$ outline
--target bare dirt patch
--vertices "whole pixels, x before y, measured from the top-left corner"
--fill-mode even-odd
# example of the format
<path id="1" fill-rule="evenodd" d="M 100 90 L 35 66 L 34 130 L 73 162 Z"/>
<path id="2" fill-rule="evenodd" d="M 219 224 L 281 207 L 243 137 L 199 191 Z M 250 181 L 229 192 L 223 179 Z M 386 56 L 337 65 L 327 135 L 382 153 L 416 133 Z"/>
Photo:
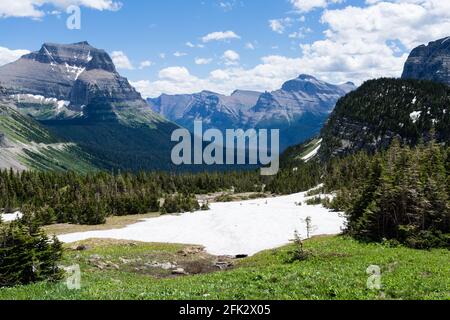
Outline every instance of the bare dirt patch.
<path id="1" fill-rule="evenodd" d="M 46 226 L 43 228 L 46 233 L 50 235 L 60 235 L 83 232 L 102 230 L 120 229 L 143 220 L 144 219 L 159 217 L 161 213 L 149 213 L 141 215 L 121 216 L 116 216 L 108 217 L 106 223 L 102 225 L 96 225 L 92 226 L 84 225 L 62 224 L 57 224 Z"/>

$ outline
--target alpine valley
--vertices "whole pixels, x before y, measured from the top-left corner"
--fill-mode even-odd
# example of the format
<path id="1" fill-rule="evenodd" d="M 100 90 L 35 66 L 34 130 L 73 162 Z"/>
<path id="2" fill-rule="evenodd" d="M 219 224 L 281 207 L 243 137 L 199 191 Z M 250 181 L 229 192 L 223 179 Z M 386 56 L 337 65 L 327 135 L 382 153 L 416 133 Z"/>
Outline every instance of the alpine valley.
<path id="1" fill-rule="evenodd" d="M 449 299 L 450 213 L 450 37 L 414 48 L 406 60 L 405 48 L 435 31 L 428 22 L 447 9 L 430 0 L 365 1 L 366 5 L 383 12 L 368 19 L 359 12 L 369 12 L 346 1 L 264 1 L 266 11 L 285 5 L 296 10 L 270 22 L 271 35 L 246 44 L 260 29 L 249 19 L 234 20 L 233 31 L 212 32 L 199 39 L 199 29 L 214 31 L 210 17 L 242 17 L 252 1 L 222 1 L 219 16 L 203 1 L 178 2 L 193 12 L 178 11 L 175 18 L 171 1 L 90 1 L 15 1 L 29 4 L 35 21 L 23 20 L 14 31 L 20 35 L 22 25 L 46 26 L 41 32 L 53 40 L 86 33 L 104 43 L 106 48 L 121 47 L 124 51 L 108 53 L 84 41 L 71 44 L 44 43 L 37 52 L 10 50 L 13 45 L 26 47 L 34 33 L 25 34 L 18 44 L 9 39 L 0 52 L 8 52 L 7 64 L 0 67 L 0 300 L 124 300 L 131 299 L 204 300 L 208 299 L 235 300 L 444 300 Z M 433 8 L 413 11 L 426 26 L 407 38 L 383 43 L 395 33 L 375 26 L 386 12 L 408 2 L 407 8 L 433 2 Z M 228 95 L 201 89 L 231 87 L 217 80 L 210 68 L 221 68 L 237 77 L 251 69 L 252 57 L 260 57 L 264 67 L 255 67 L 257 76 L 238 78 L 242 88 L 260 88 L 271 76 L 284 78 L 280 89 L 270 92 L 237 90 Z M 230 304 L 227 310 L 181 302 L 165 314 L 205 316 L 278 313 L 269 305 Z M 50 27 L 59 22 L 59 13 L 47 13 L 47 9 L 71 3 L 83 7 L 83 30 L 55 30 Z M 126 70 L 131 80 L 152 71 L 153 63 L 159 67 L 158 78 L 135 82 L 147 92 L 180 92 L 180 88 L 196 88 L 184 94 L 144 98 L 118 70 Z M 280 129 L 281 159 L 271 138 L 251 136 L 253 129 Z M 8 14 L 23 14 L 0 4 L 0 27 L 11 22 Z M 339 79 L 344 75 L 367 80 L 361 83 L 331 84 L 322 79 Z M 392 19 L 399 35 L 414 32 L 404 27 L 410 19 Z M 308 69 L 324 76 L 321 80 L 298 69 L 313 58 Z M 323 11 L 320 32 L 309 22 Z M 262 157 L 276 170 L 265 176 Z M 361 45 L 376 36 L 382 41 L 366 47 Z M 219 165 L 221 152 L 226 146 L 226 165 Z M 242 138 L 236 146 L 249 151 L 247 155 L 237 154 L 235 141 Z M 237 23 L 251 21 L 256 33 Z M 194 166 L 175 166 L 193 157 Z M 199 137 L 195 128 L 214 129 Z M 232 136 L 222 134 L 228 129 L 243 129 Z M 185 52 L 174 52 L 183 38 Z M 257 140 L 259 151 L 244 142 Z M 291 16 L 310 7 L 303 18 Z M 370 79 L 371 74 L 399 76 Z M 160 24 L 149 27 L 149 15 Z M 101 8 L 103 19 L 92 21 Z M 300 40 L 303 57 L 293 57 L 299 50 Z M 231 165 L 246 162 L 248 156 L 252 165 Z M 262 57 L 279 52 L 284 56 Z M 364 42 L 356 36 L 362 30 Z M 204 150 L 200 147 L 214 139 Z M 311 30 L 296 25 L 300 22 Z"/>

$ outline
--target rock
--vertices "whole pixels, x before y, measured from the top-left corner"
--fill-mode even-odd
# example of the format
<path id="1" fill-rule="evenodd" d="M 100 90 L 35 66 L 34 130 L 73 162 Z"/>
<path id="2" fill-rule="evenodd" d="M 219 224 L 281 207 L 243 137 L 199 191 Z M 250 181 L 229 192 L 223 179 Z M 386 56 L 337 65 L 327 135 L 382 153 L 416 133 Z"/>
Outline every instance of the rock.
<path id="1" fill-rule="evenodd" d="M 128 264 L 134 262 L 134 260 L 124 259 L 126 258 L 120 257 L 119 260 L 122 264 Z"/>
<path id="2" fill-rule="evenodd" d="M 175 263 L 165 262 L 161 263 L 157 262 L 150 262 L 152 263 L 148 263 L 144 264 L 148 267 L 153 268 L 160 268 L 165 270 L 169 270 L 177 268 L 177 266 Z"/>
<path id="3" fill-rule="evenodd" d="M 450 85 L 450 37 L 431 42 L 427 45 L 422 45 L 414 49 L 409 56 L 406 62 L 402 76 L 403 79 L 411 79 L 430 80 L 443 83 Z"/>
<path id="4" fill-rule="evenodd" d="M 193 246 L 191 247 L 187 247 L 180 251 L 179 254 L 182 254 L 183 256 L 194 255 L 199 253 L 204 252 L 205 248 L 200 246 Z"/>
<path id="5" fill-rule="evenodd" d="M 172 269 L 172 274 L 175 275 L 188 275 L 188 273 L 186 273 L 186 271 L 182 268 L 178 268 L 173 270 Z"/>
<path id="6" fill-rule="evenodd" d="M 221 270 L 225 270 L 233 266 L 233 263 L 228 261 L 219 261 L 215 263 L 215 267 L 219 268 Z"/>
<path id="7" fill-rule="evenodd" d="M 106 261 L 105 264 L 108 268 L 112 268 L 118 270 L 120 270 L 120 267 L 116 264 L 110 261 Z"/>
<path id="8" fill-rule="evenodd" d="M 70 248 L 74 251 L 85 251 L 89 249 L 89 247 L 85 245 L 77 245 L 79 246 L 74 246 Z"/>
<path id="9" fill-rule="evenodd" d="M 97 254 L 93 254 L 95 255 L 91 255 L 88 259 L 90 261 L 97 261 L 103 258 L 99 255 Z"/>

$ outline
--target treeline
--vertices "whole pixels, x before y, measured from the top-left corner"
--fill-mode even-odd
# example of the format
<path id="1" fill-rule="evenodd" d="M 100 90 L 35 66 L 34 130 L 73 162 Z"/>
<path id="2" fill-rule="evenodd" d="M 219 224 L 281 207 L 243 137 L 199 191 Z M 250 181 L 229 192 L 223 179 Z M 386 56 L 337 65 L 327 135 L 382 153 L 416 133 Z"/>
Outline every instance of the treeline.
<path id="1" fill-rule="evenodd" d="M 329 164 L 324 179 L 326 192 L 332 192 L 337 190 L 337 195 L 333 201 L 327 204 L 332 208 L 345 211 L 348 218 L 347 233 L 361 240 L 381 242 L 386 241 L 404 244 L 413 248 L 450 247 L 450 152 L 448 147 L 444 147 L 433 141 L 425 145 L 420 143 L 416 148 L 401 145 L 399 141 L 395 141 L 390 148 L 386 151 L 370 156 L 363 152 L 341 159 L 336 159 Z"/>
<path id="2" fill-rule="evenodd" d="M 201 208 L 194 195 L 233 190 L 237 193 L 246 192 L 256 192 L 289 193 L 306 190 L 316 185 L 320 177 L 318 164 L 306 164 L 294 170 L 290 168 L 281 171 L 276 177 L 262 177 L 259 171 L 226 172 L 216 173 L 178 174 L 143 172 L 137 174 L 129 173 L 119 173 L 115 174 L 103 172 L 84 175 L 71 172 L 64 173 L 50 172 L 15 172 L 11 170 L 0 171 L 0 211 L 9 212 L 20 210 L 24 213 L 33 215 L 41 225 L 56 223 L 91 224 L 103 224 L 107 216 L 133 215 L 154 212 L 172 213 L 197 210 Z"/>

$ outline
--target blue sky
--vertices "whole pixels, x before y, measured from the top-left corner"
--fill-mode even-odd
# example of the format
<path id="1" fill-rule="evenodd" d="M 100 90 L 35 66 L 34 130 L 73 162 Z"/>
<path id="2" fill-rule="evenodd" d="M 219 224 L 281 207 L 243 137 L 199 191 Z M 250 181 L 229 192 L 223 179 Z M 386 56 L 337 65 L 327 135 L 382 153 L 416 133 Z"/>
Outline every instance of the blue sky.
<path id="1" fill-rule="evenodd" d="M 57 0 L 2 0 L 0 7 L 0 64 L 6 63 L 27 50 L 38 50 L 43 42 L 71 43 L 86 40 L 112 54 L 121 74 L 125 75 L 145 96 L 156 96 L 162 93 L 178 93 L 199 91 L 205 89 L 228 93 L 235 89 L 274 90 L 287 80 L 301 73 L 308 73 L 324 80 L 336 83 L 348 81 L 359 83 L 370 78 L 382 76 L 398 76 L 409 51 L 416 45 L 447 36 L 450 24 L 450 5 L 440 0 L 183 0 L 148 1 L 134 0 Z M 69 30 L 66 26 L 67 15 L 65 8 L 72 4 L 81 6 L 81 30 Z"/>

